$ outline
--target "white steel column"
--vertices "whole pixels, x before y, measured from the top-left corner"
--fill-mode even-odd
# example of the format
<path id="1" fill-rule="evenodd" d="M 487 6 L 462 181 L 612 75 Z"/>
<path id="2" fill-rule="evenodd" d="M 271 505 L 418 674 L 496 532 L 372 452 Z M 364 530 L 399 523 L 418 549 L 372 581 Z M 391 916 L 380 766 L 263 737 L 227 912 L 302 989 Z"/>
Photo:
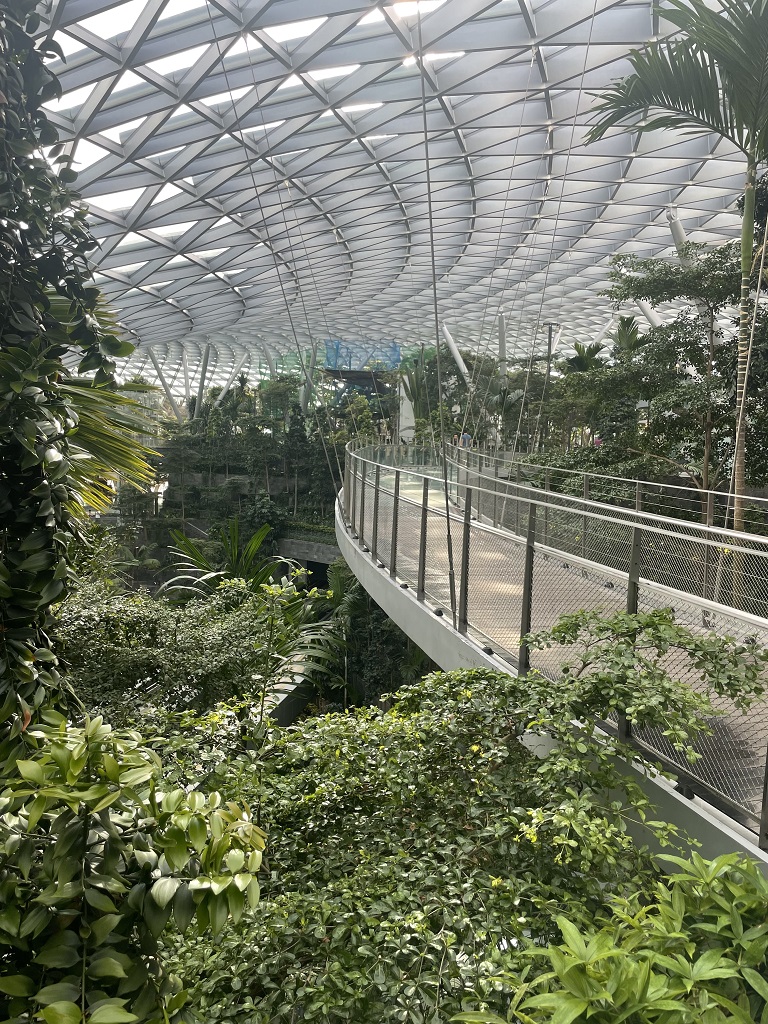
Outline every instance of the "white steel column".
<path id="1" fill-rule="evenodd" d="M 183 423 L 183 416 L 177 404 L 174 399 L 169 386 L 163 374 L 156 356 L 153 350 L 150 348 L 147 350 L 149 358 L 152 363 L 160 383 L 178 421 Z"/>

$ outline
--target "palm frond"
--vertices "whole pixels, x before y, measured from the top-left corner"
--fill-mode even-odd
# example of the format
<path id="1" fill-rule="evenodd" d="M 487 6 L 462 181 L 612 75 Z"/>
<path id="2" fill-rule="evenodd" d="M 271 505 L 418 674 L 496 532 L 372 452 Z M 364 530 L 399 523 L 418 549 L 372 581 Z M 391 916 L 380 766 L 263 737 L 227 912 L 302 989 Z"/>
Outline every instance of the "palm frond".
<path id="1" fill-rule="evenodd" d="M 768 4 L 763 0 L 721 0 L 722 11 L 712 11 L 705 0 L 671 0 L 659 13 L 686 34 L 684 38 L 650 44 L 643 50 L 632 50 L 629 57 L 634 73 L 600 93 L 593 112 L 598 117 L 586 136 L 588 143 L 601 139 L 610 128 L 619 127 L 643 131 L 674 128 L 686 132 L 711 131 L 729 140 L 744 153 L 764 158 L 768 155 Z"/>
<path id="2" fill-rule="evenodd" d="M 61 392 L 68 398 L 78 417 L 77 427 L 69 435 L 72 452 L 72 469 L 83 502 L 100 511 L 105 511 L 110 505 L 114 495 L 111 481 L 119 479 L 130 486 L 145 488 L 154 481 L 154 470 L 149 461 L 156 453 L 136 440 L 136 435 L 149 433 L 151 428 L 139 403 L 114 388 L 96 385 L 92 380 L 79 378 L 63 379 L 60 386 Z"/>
<path id="3" fill-rule="evenodd" d="M 175 575 L 161 586 L 160 592 L 182 601 L 210 594 L 225 580 L 243 579 L 251 591 L 256 592 L 265 584 L 269 582 L 282 559 L 260 555 L 261 547 L 272 528 L 266 523 L 248 540 L 241 552 L 239 521 L 236 517 L 220 529 L 219 537 L 224 549 L 224 564 L 220 567 L 214 565 L 199 544 L 179 531 L 170 530 L 173 544 L 169 549 L 174 558 Z"/>

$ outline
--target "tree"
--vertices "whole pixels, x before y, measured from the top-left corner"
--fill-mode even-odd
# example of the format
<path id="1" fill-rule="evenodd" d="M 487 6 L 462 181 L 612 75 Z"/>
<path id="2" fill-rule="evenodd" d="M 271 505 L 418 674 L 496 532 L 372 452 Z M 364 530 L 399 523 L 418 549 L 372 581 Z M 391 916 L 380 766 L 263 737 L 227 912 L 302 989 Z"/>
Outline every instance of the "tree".
<path id="1" fill-rule="evenodd" d="M 720 336 L 717 321 L 723 310 L 737 299 L 739 288 L 739 268 L 737 252 L 732 244 L 711 248 L 688 243 L 679 262 L 622 255 L 612 262 L 610 296 L 616 304 L 630 300 L 645 300 L 655 304 L 686 299 L 693 307 L 682 311 L 671 323 L 647 331 L 632 363 L 644 376 L 642 397 L 651 402 L 648 429 L 641 445 L 649 454 L 689 473 L 694 483 L 704 491 L 715 488 L 726 473 L 726 465 L 733 457 L 733 446 L 724 442 L 723 429 L 732 430 L 738 416 L 738 407 L 733 414 L 733 390 L 724 374 L 728 342 Z"/>
<path id="2" fill-rule="evenodd" d="M 574 373 L 581 373 L 596 369 L 603 365 L 603 361 L 600 357 L 600 353 L 604 350 L 605 346 L 599 342 L 593 342 L 586 346 L 578 342 L 574 342 L 574 355 L 564 360 L 560 367 L 563 373 L 567 374 Z"/>
<path id="3" fill-rule="evenodd" d="M 755 192 L 758 165 L 768 157 L 768 3 L 764 0 L 720 0 L 721 11 L 712 11 L 705 0 L 669 0 L 662 15 L 686 34 L 669 42 L 652 42 L 642 51 L 630 51 L 633 74 L 607 88 L 594 109 L 599 118 L 586 135 L 588 143 L 601 139 L 613 126 L 642 132 L 670 129 L 710 131 L 729 141 L 745 155 L 745 193 L 741 235 L 741 265 L 734 458 L 734 528 L 742 530 L 746 465 L 746 418 L 744 410 L 751 333 L 750 286 L 753 259 Z"/>
<path id="4" fill-rule="evenodd" d="M 611 358 L 615 361 L 621 363 L 630 362 L 633 358 L 647 343 L 645 337 L 640 334 L 638 324 L 634 316 L 620 316 L 617 326 L 611 337 L 613 342 L 611 350 Z"/>

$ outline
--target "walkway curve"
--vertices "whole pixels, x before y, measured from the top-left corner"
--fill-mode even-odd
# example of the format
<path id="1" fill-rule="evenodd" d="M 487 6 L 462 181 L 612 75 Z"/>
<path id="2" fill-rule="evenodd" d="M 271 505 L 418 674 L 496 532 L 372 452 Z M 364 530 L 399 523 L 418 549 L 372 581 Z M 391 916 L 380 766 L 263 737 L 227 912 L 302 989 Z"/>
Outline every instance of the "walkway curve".
<path id="1" fill-rule="evenodd" d="M 586 608 L 610 614 L 626 610 L 646 611 L 672 606 L 679 621 L 695 630 L 732 636 L 740 642 L 768 646 L 768 539 L 554 493 L 489 475 L 477 455 L 473 464 L 450 451 L 446 462 L 449 502 L 447 517 L 440 452 L 391 446 L 356 447 L 349 445 L 345 467 L 343 515 L 353 540 L 383 573 L 426 606 L 471 646 L 516 672 L 529 666 L 556 680 L 566 652 L 556 648 L 529 652 L 520 641 L 526 633 L 550 628 L 562 614 Z M 646 730 L 632 738 L 645 755 L 671 769 L 684 784 L 757 834 L 763 846 L 768 847 L 768 810 L 763 806 L 768 740 L 768 700 L 743 715 L 727 699 L 714 696 L 712 701 L 724 715 L 712 721 L 713 734 L 698 741 L 701 760 L 689 766 L 657 730 Z M 424 626 L 405 617 L 405 631 L 419 644 Z"/>

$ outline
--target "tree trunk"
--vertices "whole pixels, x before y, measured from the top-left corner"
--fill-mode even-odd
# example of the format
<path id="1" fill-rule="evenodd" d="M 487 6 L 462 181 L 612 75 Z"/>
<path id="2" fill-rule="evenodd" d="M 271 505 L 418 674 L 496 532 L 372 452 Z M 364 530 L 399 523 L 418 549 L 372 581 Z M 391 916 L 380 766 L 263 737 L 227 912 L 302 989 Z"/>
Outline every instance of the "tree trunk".
<path id="1" fill-rule="evenodd" d="M 736 417 L 733 478 L 734 508 L 733 524 L 736 531 L 744 530 L 744 497 L 746 470 L 745 446 L 746 436 L 746 406 L 745 397 L 751 327 L 750 283 L 753 253 L 756 170 L 756 160 L 749 155 L 745 189 L 741 239 L 741 278 L 736 395 Z"/>

